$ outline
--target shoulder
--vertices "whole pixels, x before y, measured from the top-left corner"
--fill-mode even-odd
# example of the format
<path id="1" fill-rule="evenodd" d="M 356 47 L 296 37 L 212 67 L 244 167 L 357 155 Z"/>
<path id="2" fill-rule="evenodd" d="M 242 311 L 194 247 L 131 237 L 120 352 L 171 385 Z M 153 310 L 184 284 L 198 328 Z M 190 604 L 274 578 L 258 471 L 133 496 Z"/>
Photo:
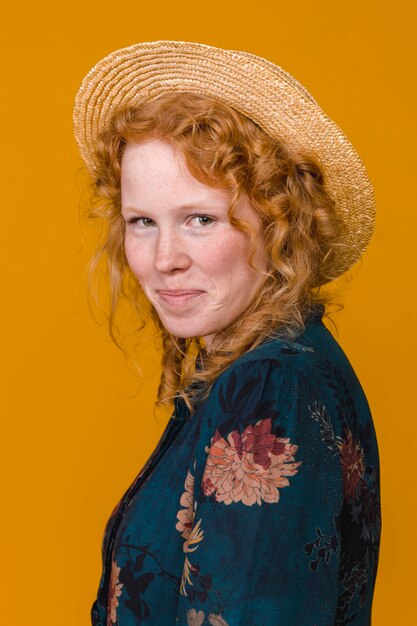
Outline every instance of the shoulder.
<path id="1" fill-rule="evenodd" d="M 322 322 L 315 321 L 306 324 L 304 331 L 298 337 L 287 339 L 275 337 L 268 340 L 240 357 L 220 375 L 216 383 L 221 386 L 232 377 L 238 376 L 241 381 L 254 375 L 270 371 L 287 371 L 292 370 L 295 374 L 304 375 L 309 379 L 314 379 L 320 366 L 328 365 L 346 372 L 353 372 L 347 357 L 335 339 Z"/>
<path id="2" fill-rule="evenodd" d="M 353 403 L 358 402 L 366 408 L 366 400 L 359 382 L 345 354 L 332 335 L 321 322 L 314 321 L 307 324 L 303 333 L 291 340 L 276 338 L 269 340 L 243 355 L 224 371 L 215 382 L 208 397 L 206 407 L 212 412 L 217 412 L 219 416 L 234 412 L 251 415 L 262 406 L 264 410 L 273 405 L 280 412 L 287 414 L 301 409 L 302 405 L 309 406 L 318 401 L 329 406 L 335 404 L 342 395 Z"/>

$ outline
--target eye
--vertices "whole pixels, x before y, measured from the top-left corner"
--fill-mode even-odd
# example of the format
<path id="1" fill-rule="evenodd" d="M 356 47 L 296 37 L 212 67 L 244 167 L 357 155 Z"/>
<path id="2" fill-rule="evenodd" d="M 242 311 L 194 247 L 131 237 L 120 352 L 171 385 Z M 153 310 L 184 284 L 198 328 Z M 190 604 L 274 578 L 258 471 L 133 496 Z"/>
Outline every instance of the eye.
<path id="1" fill-rule="evenodd" d="M 210 215 L 202 214 L 195 214 L 191 216 L 190 217 L 190 221 L 197 225 L 198 226 L 207 226 L 213 223 L 214 222 L 214 218 L 209 216 Z"/>
<path id="2" fill-rule="evenodd" d="M 153 226 L 155 223 L 151 218 L 134 216 L 129 218 L 126 221 L 127 224 L 138 224 L 138 226 L 147 227 Z"/>

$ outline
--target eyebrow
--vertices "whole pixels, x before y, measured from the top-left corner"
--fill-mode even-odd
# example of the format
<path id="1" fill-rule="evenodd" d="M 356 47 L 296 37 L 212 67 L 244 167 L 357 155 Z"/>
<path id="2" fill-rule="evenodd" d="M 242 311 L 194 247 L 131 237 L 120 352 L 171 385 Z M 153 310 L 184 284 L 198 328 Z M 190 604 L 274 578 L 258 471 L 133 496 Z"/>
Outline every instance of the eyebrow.
<path id="1" fill-rule="evenodd" d="M 213 209 L 218 209 L 222 208 L 217 203 L 209 201 L 202 201 L 198 201 L 177 206 L 171 207 L 171 210 L 186 211 L 190 211 L 202 208 L 206 210 Z M 131 211 L 144 214 L 148 211 L 142 209 L 138 207 L 130 206 L 125 206 L 127 207 L 122 207 L 122 211 Z"/>

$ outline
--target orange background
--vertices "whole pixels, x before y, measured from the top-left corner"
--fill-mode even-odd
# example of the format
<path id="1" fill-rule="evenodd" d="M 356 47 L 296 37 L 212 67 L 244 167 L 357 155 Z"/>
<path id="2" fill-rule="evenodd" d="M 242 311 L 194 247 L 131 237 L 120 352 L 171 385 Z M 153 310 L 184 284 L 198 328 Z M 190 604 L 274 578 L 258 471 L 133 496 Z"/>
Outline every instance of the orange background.
<path id="1" fill-rule="evenodd" d="M 94 236 L 78 207 L 85 183 L 72 133 L 72 106 L 77 87 L 91 66 L 110 51 L 140 41 L 165 38 L 196 41 L 260 54 L 284 67 L 309 88 L 324 110 L 341 126 L 361 154 L 375 187 L 378 211 L 377 231 L 360 267 L 354 269 L 355 280 L 345 290 L 345 310 L 336 316 L 340 343 L 345 348 L 367 392 L 376 423 L 382 460 L 383 540 L 374 607 L 374 626 L 413 623 L 415 584 L 415 438 L 416 270 L 415 154 L 415 29 L 411 1 L 400 0 L 385 6 L 379 1 L 234 1 L 147 3 L 73 0 L 71 4 L 26 1 L 9 3 L 2 21 L 2 163 L 2 226 L 1 230 L 2 306 L 1 440 L 2 512 L 1 516 L 2 594 L 1 623 L 11 626 L 89 625 L 89 610 L 99 581 L 101 536 L 108 514 L 154 447 L 167 416 L 153 413 L 159 358 L 148 336 L 140 351 L 141 378 L 108 339 L 105 327 L 96 324 L 88 311 L 84 270 Z"/>

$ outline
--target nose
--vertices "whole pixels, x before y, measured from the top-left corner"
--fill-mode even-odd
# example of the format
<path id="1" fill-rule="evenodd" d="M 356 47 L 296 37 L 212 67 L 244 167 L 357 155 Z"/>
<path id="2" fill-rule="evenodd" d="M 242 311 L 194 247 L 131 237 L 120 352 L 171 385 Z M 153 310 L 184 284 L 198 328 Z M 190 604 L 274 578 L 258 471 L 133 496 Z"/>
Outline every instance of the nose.
<path id="1" fill-rule="evenodd" d="M 157 239 L 154 258 L 154 266 L 156 270 L 162 273 L 173 273 L 186 270 L 191 264 L 191 258 L 187 251 L 185 243 L 181 239 L 176 233 L 170 230 L 165 232 L 159 232 Z"/>

